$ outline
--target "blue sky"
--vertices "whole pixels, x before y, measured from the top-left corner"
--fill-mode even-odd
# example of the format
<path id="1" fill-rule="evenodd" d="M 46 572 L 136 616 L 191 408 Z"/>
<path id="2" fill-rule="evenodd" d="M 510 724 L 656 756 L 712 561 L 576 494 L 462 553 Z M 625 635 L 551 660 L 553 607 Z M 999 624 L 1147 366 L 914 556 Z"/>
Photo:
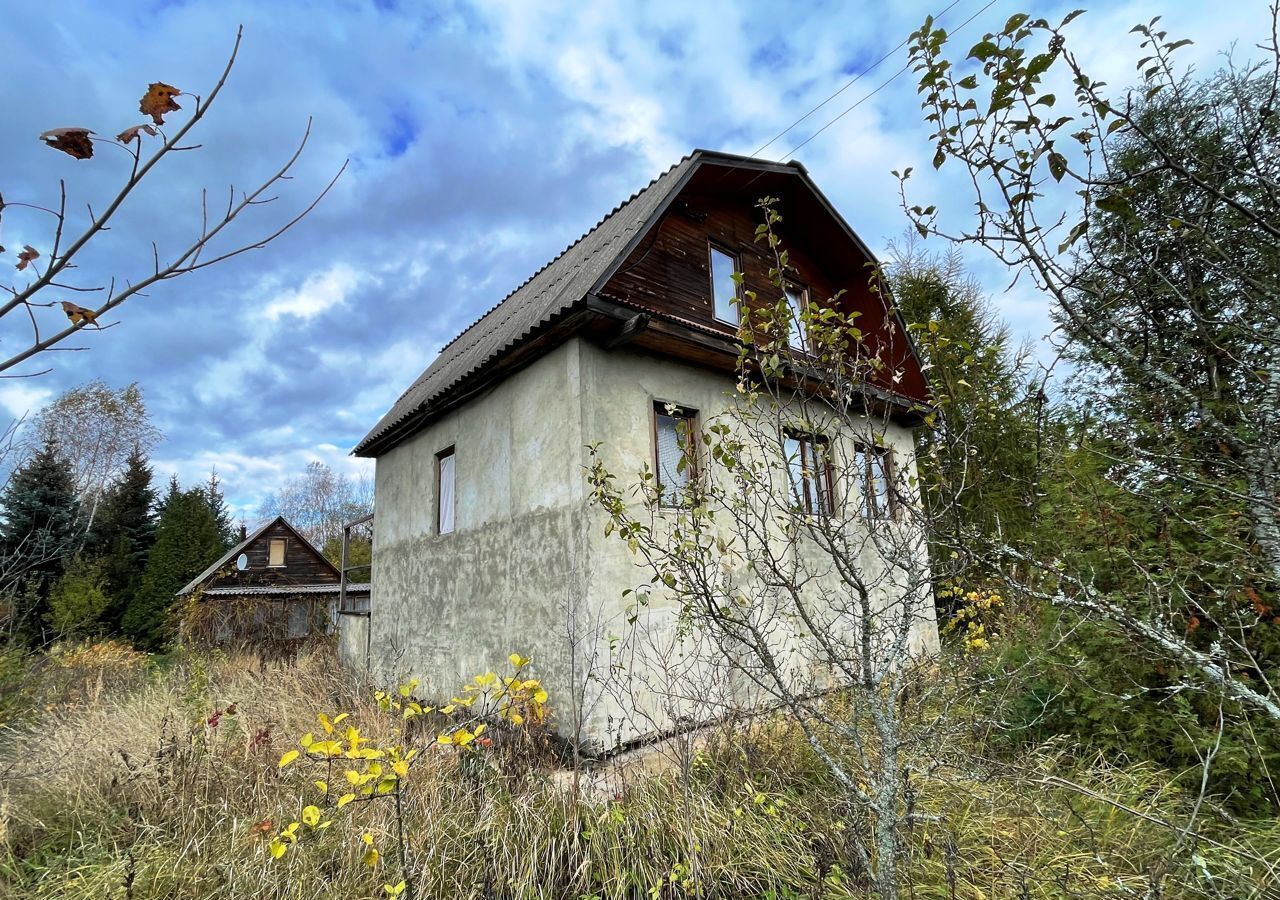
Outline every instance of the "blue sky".
<path id="1" fill-rule="evenodd" d="M 291 184 L 238 233 L 246 238 L 270 229 L 309 199 L 348 157 L 350 168 L 317 211 L 282 240 L 212 270 L 157 286 L 110 317 L 121 324 L 83 341 L 89 351 L 48 356 L 51 374 L 0 382 L 0 416 L 19 416 L 70 386 L 97 376 L 116 386 L 138 380 L 166 441 L 154 452 L 158 476 L 200 480 L 216 465 L 232 503 L 251 520 L 262 496 L 315 459 L 352 473 L 368 466 L 347 452 L 452 336 L 638 188 L 696 146 L 749 154 L 892 47 L 946 2 L 687 3 L 529 3 L 120 2 L 13 4 L 4 10 L 0 190 L 7 201 L 56 202 L 57 179 L 65 177 L 74 210 L 100 203 L 124 173 L 125 155 L 103 147 L 86 163 L 44 148 L 35 137 L 48 128 L 81 124 L 105 135 L 138 121 L 137 99 L 156 79 L 202 94 L 214 83 L 240 22 L 246 27 L 240 59 L 220 100 L 196 134 L 204 149 L 170 158 L 81 265 L 81 284 L 146 273 L 153 239 L 163 255 L 199 227 L 200 191 L 259 181 L 288 154 L 312 115 L 313 138 Z M 948 170 L 936 174 L 913 86 L 904 75 L 797 152 L 827 195 L 874 249 L 905 233 L 892 170 L 916 166 L 915 192 L 924 203 L 968 202 Z M 1209 70 L 1232 40 L 1246 48 L 1262 38 L 1265 5 L 1184 2 L 1099 2 L 1072 26 L 1075 48 L 1098 76 L 1116 85 L 1130 82 L 1137 43 L 1129 27 L 1163 11 L 1169 32 L 1197 40 L 1183 60 Z M 1011 276 L 976 254 L 971 265 L 1017 332 L 1038 342 L 1049 328 L 1046 307 L 1024 284 L 1007 291 Z M 778 159 L 903 65 L 904 49 L 762 154 Z M 45 222 L 6 210 L 0 244 L 48 246 Z M 999 0 L 955 38 L 959 53 L 1028 4 Z M 981 8 L 986 0 L 961 0 L 941 21 L 953 27 Z M 1032 4 L 1035 13 L 1058 18 L 1082 2 Z M 0 327 L 0 341 L 21 342 L 16 323 Z"/>

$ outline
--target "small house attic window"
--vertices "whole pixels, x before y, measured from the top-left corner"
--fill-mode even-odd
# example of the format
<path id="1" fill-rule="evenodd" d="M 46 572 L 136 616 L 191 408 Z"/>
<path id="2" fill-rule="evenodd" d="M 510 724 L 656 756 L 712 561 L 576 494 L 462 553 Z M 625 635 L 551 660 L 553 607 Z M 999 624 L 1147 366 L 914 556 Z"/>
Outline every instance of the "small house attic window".
<path id="1" fill-rule="evenodd" d="M 734 273 L 740 269 L 737 256 L 714 244 L 709 244 L 713 311 L 716 319 L 735 325 L 739 322 L 738 300 L 740 296 L 739 288 L 733 277 Z"/>
<path id="2" fill-rule="evenodd" d="M 285 566 L 286 538 L 274 538 L 270 540 L 269 549 L 269 554 L 268 565 L 271 567 L 281 567 Z"/>

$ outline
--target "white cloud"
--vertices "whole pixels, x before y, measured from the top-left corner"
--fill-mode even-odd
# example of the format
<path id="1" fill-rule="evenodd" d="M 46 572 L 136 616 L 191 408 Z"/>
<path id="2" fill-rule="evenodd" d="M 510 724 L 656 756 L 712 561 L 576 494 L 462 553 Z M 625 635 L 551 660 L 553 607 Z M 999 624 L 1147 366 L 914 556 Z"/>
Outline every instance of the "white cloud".
<path id="1" fill-rule="evenodd" d="M 34 380 L 16 380 L 0 384 L 0 404 L 16 421 L 37 411 L 53 397 L 53 391 L 42 382 Z"/>
<path id="2" fill-rule="evenodd" d="M 338 262 L 323 272 L 308 277 L 301 286 L 295 289 L 282 291 L 263 303 L 262 316 L 274 322 L 287 315 L 305 319 L 310 319 L 334 307 L 344 303 L 348 294 L 355 290 L 362 278 L 352 267 L 344 262 Z"/>

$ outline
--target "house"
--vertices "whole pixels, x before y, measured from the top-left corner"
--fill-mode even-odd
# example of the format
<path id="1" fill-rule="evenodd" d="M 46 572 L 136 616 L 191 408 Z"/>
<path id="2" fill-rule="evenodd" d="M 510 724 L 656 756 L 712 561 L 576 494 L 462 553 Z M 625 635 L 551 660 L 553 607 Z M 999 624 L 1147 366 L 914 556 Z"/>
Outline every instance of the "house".
<path id="1" fill-rule="evenodd" d="M 712 417 L 729 404 L 738 349 L 732 271 L 741 271 L 746 288 L 768 295 L 770 260 L 755 239 L 761 196 L 779 198 L 797 288 L 819 304 L 838 302 L 861 311 L 863 331 L 878 338 L 897 380 L 874 387 L 889 411 L 882 439 L 902 472 L 914 473 L 913 427 L 928 396 L 925 378 L 905 330 L 866 283 L 871 253 L 797 162 L 783 164 L 698 149 L 635 194 L 450 342 L 353 451 L 376 460 L 371 615 L 342 618 L 339 644 L 343 657 L 386 678 L 417 676 L 428 690 L 447 697 L 475 673 L 497 668 L 512 650 L 532 657 L 555 702 L 586 695 L 584 658 L 607 655 L 606 641 L 623 629 L 624 592 L 641 578 L 621 541 L 604 535 L 604 516 L 593 508 L 585 475 L 589 443 L 602 442 L 612 472 L 633 474 L 647 464 L 660 470 L 676 417 Z M 608 745 L 635 736 L 638 726 L 618 727 L 627 710 L 600 699 L 580 724 L 589 739 Z M 931 617 L 917 639 L 926 645 L 937 638 Z M 584 620 L 596 629 L 585 654 L 581 633 Z M 645 615 L 664 616 L 674 630 L 672 610 L 648 609 Z"/>
<path id="2" fill-rule="evenodd" d="M 363 583 L 342 585 L 341 571 L 280 515 L 256 529 L 182 588 L 176 596 L 195 599 L 197 605 L 186 617 L 186 629 L 198 628 L 202 635 L 219 643 L 233 640 L 268 641 L 292 641 L 332 632 L 340 605 L 351 610 L 368 609 L 369 584 Z"/>

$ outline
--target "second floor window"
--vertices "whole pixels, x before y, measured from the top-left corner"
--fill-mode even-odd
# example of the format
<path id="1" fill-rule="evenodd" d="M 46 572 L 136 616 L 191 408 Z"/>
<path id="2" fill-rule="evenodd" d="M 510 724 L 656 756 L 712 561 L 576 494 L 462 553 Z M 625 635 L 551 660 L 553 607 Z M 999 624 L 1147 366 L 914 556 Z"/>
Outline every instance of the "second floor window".
<path id="1" fill-rule="evenodd" d="M 735 325 L 739 322 L 737 303 L 739 296 L 739 288 L 733 277 L 738 268 L 737 256 L 711 243 L 709 246 L 710 255 L 711 283 L 714 315 L 716 319 Z"/>
<path id="2" fill-rule="evenodd" d="M 864 512 L 868 518 L 877 519 L 896 518 L 899 500 L 894 485 L 894 463 L 891 449 L 877 446 L 859 445 L 854 450 L 855 475 L 865 505 Z"/>
<path id="3" fill-rule="evenodd" d="M 437 454 L 437 534 L 448 534 L 454 530 L 456 498 L 455 485 L 455 454 L 453 446 Z"/>
<path id="4" fill-rule="evenodd" d="M 809 515 L 830 515 L 833 511 L 833 499 L 829 442 L 824 436 L 788 433 L 784 439 L 784 449 L 788 468 L 792 502 Z"/>
<path id="5" fill-rule="evenodd" d="M 804 351 L 808 349 L 805 334 L 803 315 L 809 301 L 807 288 L 789 282 L 784 288 L 788 304 L 789 319 L 788 332 L 788 344 L 794 350 Z"/>
<path id="6" fill-rule="evenodd" d="M 655 469 L 661 505 L 667 506 L 679 505 L 695 472 L 696 464 L 695 443 L 696 411 L 663 403 L 656 403 L 654 408 L 655 450 Z"/>
<path id="7" fill-rule="evenodd" d="M 271 539 L 269 546 L 269 554 L 268 565 L 271 567 L 284 567 L 285 561 L 286 539 L 282 538 Z"/>

